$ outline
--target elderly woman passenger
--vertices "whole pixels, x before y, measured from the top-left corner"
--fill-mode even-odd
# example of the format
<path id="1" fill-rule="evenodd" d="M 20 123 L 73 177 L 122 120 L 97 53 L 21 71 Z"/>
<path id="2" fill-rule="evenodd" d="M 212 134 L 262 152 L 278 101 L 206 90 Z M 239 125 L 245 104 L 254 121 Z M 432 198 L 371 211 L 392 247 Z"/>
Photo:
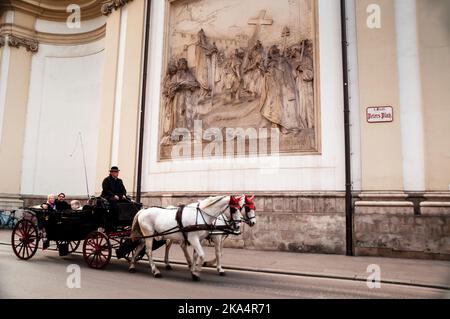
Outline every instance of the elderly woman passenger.
<path id="1" fill-rule="evenodd" d="M 41 206 L 44 210 L 53 211 L 57 210 L 56 209 L 55 196 L 54 194 L 50 194 L 47 196 L 47 200 L 45 204 L 44 202 Z"/>

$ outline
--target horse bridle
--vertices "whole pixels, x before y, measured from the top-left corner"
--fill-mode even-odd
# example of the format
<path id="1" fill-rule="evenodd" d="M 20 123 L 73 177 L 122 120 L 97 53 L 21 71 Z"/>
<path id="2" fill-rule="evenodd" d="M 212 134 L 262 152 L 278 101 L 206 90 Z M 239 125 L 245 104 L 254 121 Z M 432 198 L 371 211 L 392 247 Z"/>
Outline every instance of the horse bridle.
<path id="1" fill-rule="evenodd" d="M 251 217 L 248 215 L 250 211 L 255 210 L 256 210 L 255 206 L 252 202 L 252 204 L 244 204 L 245 212 L 245 216 L 242 220 L 246 223 L 248 224 L 252 219 L 256 219 L 256 215 Z"/>
<path id="2" fill-rule="evenodd" d="M 200 204 L 197 205 L 197 211 L 200 212 L 201 216 L 205 223 L 207 222 L 204 219 L 203 214 L 204 214 L 215 219 L 214 224 L 216 223 L 219 216 L 223 216 L 224 218 L 223 219 L 227 226 L 231 226 L 232 230 L 233 228 L 237 229 L 237 225 L 238 225 L 242 222 L 240 217 L 237 221 L 234 217 L 234 215 L 241 212 L 242 208 L 240 205 L 236 204 L 231 204 L 230 206 L 230 201 L 226 207 L 216 216 L 209 215 L 209 214 L 204 211 L 200 208 Z M 230 210 L 230 214 L 231 220 L 228 220 L 224 214 L 225 212 L 229 207 Z"/>
<path id="3" fill-rule="evenodd" d="M 230 212 L 231 220 L 228 221 L 225 217 L 224 220 L 227 224 L 228 224 L 232 226 L 236 229 L 238 228 L 237 226 L 242 222 L 240 218 L 237 220 L 234 218 L 232 217 L 236 214 L 241 212 L 242 207 L 239 208 L 239 209 L 233 206 L 228 205 L 229 209 L 230 207 Z"/>
<path id="4" fill-rule="evenodd" d="M 232 224 L 241 223 L 241 220 L 248 224 L 252 219 L 256 219 L 256 215 L 251 217 L 249 215 L 250 211 L 254 210 L 255 212 L 256 208 L 253 202 L 254 201 L 247 202 L 247 197 L 243 206 L 237 205 L 236 203 L 237 207 L 228 205 L 222 213 L 222 215 L 226 208 L 230 207 L 231 218 L 238 210 L 242 215 L 242 208 L 245 208 L 245 218 L 243 214 L 243 218 L 238 221 L 237 221 L 233 218 L 232 219 Z"/>

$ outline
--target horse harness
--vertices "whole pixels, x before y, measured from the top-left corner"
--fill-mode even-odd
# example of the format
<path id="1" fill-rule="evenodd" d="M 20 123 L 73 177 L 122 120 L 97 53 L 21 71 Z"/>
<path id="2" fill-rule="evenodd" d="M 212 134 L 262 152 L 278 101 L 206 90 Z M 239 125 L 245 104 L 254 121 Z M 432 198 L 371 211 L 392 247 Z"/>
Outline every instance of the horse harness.
<path id="1" fill-rule="evenodd" d="M 215 223 L 217 221 L 218 217 L 215 218 L 215 221 L 213 224 L 208 224 L 203 215 L 207 212 L 202 211 L 198 204 L 197 206 L 196 225 L 183 226 L 182 220 L 182 216 L 184 209 L 187 206 L 185 205 L 178 206 L 175 218 L 180 232 L 181 232 L 186 243 L 190 245 L 189 241 L 187 237 L 187 233 L 195 231 L 208 231 L 211 233 L 217 230 L 224 232 L 226 234 L 230 234 L 234 232 L 230 228 L 230 226 L 227 222 L 227 225 L 216 225 Z M 204 224 L 198 224 L 198 217 L 199 213 L 203 220 Z M 217 216 L 221 216 L 229 206 L 224 207 L 226 208 Z M 226 218 L 225 221 L 226 223 Z"/>

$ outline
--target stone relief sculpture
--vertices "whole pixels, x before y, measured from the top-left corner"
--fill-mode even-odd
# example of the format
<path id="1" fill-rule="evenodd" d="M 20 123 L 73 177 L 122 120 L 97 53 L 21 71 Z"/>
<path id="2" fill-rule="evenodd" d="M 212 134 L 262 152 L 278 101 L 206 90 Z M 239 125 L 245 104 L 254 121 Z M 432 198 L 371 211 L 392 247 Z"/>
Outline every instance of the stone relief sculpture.
<path id="1" fill-rule="evenodd" d="M 167 62 L 165 76 L 162 82 L 162 93 L 160 131 L 161 159 L 168 158 L 169 148 L 179 140 L 171 136 L 175 128 L 184 128 L 192 132 L 194 120 L 202 120 L 203 129 L 212 128 L 278 128 L 280 132 L 280 153 L 317 152 L 319 141 L 317 126 L 317 103 L 315 85 L 316 64 L 314 55 L 315 41 L 313 0 L 282 0 L 287 10 L 277 15 L 280 21 L 270 18 L 270 9 L 273 4 L 270 0 L 245 0 L 256 7 L 265 6 L 260 10 L 248 10 L 253 6 L 243 6 L 250 12 L 245 20 L 230 16 L 230 12 L 239 12 L 238 16 L 244 16 L 242 0 L 225 0 L 219 4 L 213 0 L 172 1 L 170 12 Z M 230 20 L 228 25 L 224 20 Z"/>

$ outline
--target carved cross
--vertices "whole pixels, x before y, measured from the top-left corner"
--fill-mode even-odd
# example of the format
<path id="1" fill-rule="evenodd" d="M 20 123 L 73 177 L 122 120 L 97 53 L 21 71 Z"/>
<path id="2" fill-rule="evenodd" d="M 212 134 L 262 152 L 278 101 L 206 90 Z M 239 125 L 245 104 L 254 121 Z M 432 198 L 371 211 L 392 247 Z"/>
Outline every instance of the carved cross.
<path id="1" fill-rule="evenodd" d="M 271 19 L 265 18 L 266 14 L 266 10 L 261 10 L 258 17 L 250 19 L 248 22 L 249 25 L 255 25 L 255 29 L 253 34 L 248 43 L 249 47 L 251 47 L 255 44 L 262 26 L 265 25 L 272 25 L 273 23 L 273 19 Z"/>
<path id="2" fill-rule="evenodd" d="M 258 29 L 259 28 L 263 25 L 272 25 L 273 23 L 273 19 L 267 19 L 265 18 L 266 12 L 266 10 L 262 10 L 261 12 L 260 10 L 259 16 L 256 18 L 250 19 L 248 22 L 249 25 L 256 25 Z"/>

